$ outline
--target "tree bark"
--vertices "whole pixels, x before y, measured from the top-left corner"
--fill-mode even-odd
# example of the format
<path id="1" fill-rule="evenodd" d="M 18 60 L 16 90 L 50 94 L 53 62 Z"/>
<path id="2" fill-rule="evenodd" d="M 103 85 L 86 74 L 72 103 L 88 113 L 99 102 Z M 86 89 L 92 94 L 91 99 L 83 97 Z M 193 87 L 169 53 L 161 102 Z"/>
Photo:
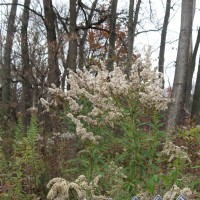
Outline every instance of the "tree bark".
<path id="1" fill-rule="evenodd" d="M 7 33 L 5 46 L 3 60 L 3 72 L 4 76 L 2 82 L 3 82 L 2 87 L 2 102 L 3 112 L 4 116 L 9 117 L 10 111 L 10 106 L 9 106 L 11 99 L 11 57 L 13 42 L 15 30 L 15 22 L 17 7 L 18 0 L 13 0 L 11 8 L 10 13 L 8 20 Z"/>
<path id="2" fill-rule="evenodd" d="M 125 70 L 125 72 L 128 76 L 130 73 L 131 67 L 133 60 L 133 51 L 135 36 L 136 27 L 138 23 L 139 12 L 140 10 L 141 0 L 138 0 L 136 6 L 135 12 L 134 15 L 134 20 L 133 18 L 134 2 L 134 0 L 130 0 L 129 11 L 129 15 L 128 32 L 128 64 Z"/>
<path id="3" fill-rule="evenodd" d="M 165 53 L 165 49 L 166 41 L 167 31 L 169 20 L 170 14 L 171 4 L 171 0 L 167 0 L 166 5 L 165 15 L 164 20 L 163 26 L 161 34 L 161 40 L 160 45 L 159 58 L 158 67 L 158 71 L 164 74 L 164 61 L 165 61 L 164 57 Z M 164 88 L 164 83 L 163 86 Z"/>
<path id="4" fill-rule="evenodd" d="M 24 3 L 24 8 L 22 18 L 21 37 L 21 46 L 22 64 L 22 68 L 23 72 L 22 77 L 23 77 L 22 84 L 22 103 L 24 127 L 26 128 L 28 126 L 30 118 L 30 116 L 27 111 L 32 105 L 32 85 L 31 81 L 32 75 L 32 71 L 30 63 L 29 54 L 28 41 L 27 32 L 29 20 L 29 9 L 31 0 L 25 0 Z"/>
<path id="5" fill-rule="evenodd" d="M 133 27 L 133 33 L 132 44 L 131 42 L 132 46 L 134 46 L 134 41 L 135 37 L 136 27 L 138 23 L 138 20 L 140 8 L 142 0 L 138 0 L 136 6 L 135 15 L 134 13 Z"/>
<path id="6" fill-rule="evenodd" d="M 179 39 L 178 49 L 176 63 L 176 67 L 174 81 L 172 93 L 172 98 L 174 101 L 170 104 L 167 117 L 166 126 L 166 130 L 169 134 L 172 130 L 174 128 L 178 125 L 180 117 L 181 117 L 181 113 L 184 107 L 185 93 L 187 78 L 187 74 L 188 56 L 190 44 L 190 40 L 192 32 L 193 14 L 193 6 L 194 0 L 182 0 L 181 21 L 181 25 Z"/>
<path id="7" fill-rule="evenodd" d="M 62 80 L 62 89 L 66 88 L 65 87 L 66 77 L 68 74 L 68 69 L 70 69 L 74 71 L 76 70 L 77 60 L 77 32 L 76 27 L 77 29 L 76 23 L 77 17 L 76 0 L 70 0 L 69 5 L 70 17 L 69 34 L 69 44 L 68 51 L 67 60 L 63 75 Z M 68 86 L 69 88 L 69 85 Z"/>
<path id="8" fill-rule="evenodd" d="M 48 84 L 51 85 L 52 83 L 56 85 L 58 88 L 60 85 L 60 71 L 58 63 L 58 50 L 57 43 L 56 30 L 55 23 L 56 17 L 55 13 L 53 9 L 52 0 L 43 0 L 44 11 L 45 17 L 45 25 L 47 33 L 48 54 Z"/>
<path id="9" fill-rule="evenodd" d="M 111 5 L 111 10 L 109 22 L 109 32 L 110 30 L 109 39 L 109 47 L 108 58 L 108 62 L 107 67 L 109 71 L 112 71 L 113 70 L 113 66 L 115 58 L 115 47 L 116 35 L 115 30 L 116 32 L 116 23 L 117 13 L 116 15 L 118 0 L 112 0 Z"/>
<path id="10" fill-rule="evenodd" d="M 197 78 L 195 88 L 193 99 L 191 114 L 191 116 L 193 120 L 196 124 L 199 124 L 200 122 L 200 58 L 199 56 L 199 60 L 198 69 Z"/>
<path id="11" fill-rule="evenodd" d="M 133 48 L 134 32 L 133 28 L 134 29 L 133 25 L 134 21 L 133 19 L 134 5 L 135 0 L 130 0 L 129 3 L 129 14 L 128 18 L 129 16 L 128 21 L 128 64 L 131 65 L 132 60 Z"/>
<path id="12" fill-rule="evenodd" d="M 196 63 L 196 58 L 199 47 L 200 39 L 200 28 L 199 28 L 195 44 L 193 52 L 190 53 L 188 68 L 188 70 L 187 75 L 188 73 L 187 84 L 186 92 L 185 103 L 185 108 L 189 113 L 191 110 L 191 99 L 192 82 L 193 75 Z"/>

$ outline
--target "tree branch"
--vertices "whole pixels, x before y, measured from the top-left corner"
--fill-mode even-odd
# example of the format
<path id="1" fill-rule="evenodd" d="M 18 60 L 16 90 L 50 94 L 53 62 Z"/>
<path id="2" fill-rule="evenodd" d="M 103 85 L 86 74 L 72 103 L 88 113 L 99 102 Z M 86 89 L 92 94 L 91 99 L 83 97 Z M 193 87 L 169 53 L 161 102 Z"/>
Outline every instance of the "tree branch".
<path id="1" fill-rule="evenodd" d="M 136 32 L 135 35 L 136 36 L 143 33 L 152 32 L 156 32 L 161 30 L 162 28 L 163 27 L 156 29 L 152 29 L 141 31 Z"/>
<path id="2" fill-rule="evenodd" d="M 38 16 L 44 21 L 44 19 L 43 15 L 28 7 L 20 3 L 15 4 L 11 3 L 0 3 L 0 6 L 10 6 L 15 5 L 23 7 L 34 13 L 34 14 Z"/>

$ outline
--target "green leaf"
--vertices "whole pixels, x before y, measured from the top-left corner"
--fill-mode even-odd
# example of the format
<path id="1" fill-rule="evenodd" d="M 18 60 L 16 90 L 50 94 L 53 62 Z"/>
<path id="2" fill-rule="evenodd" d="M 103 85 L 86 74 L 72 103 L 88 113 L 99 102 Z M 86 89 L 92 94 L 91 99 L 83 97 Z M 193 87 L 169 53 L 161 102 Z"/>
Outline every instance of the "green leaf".
<path id="1" fill-rule="evenodd" d="M 171 178 L 168 176 L 164 174 L 163 173 L 160 177 L 163 181 L 165 185 L 169 186 L 171 182 Z"/>
<path id="2" fill-rule="evenodd" d="M 150 192 L 150 193 L 154 195 L 155 191 L 155 186 L 157 182 L 158 184 L 159 180 L 159 175 L 154 175 L 149 179 L 147 185 L 148 183 L 148 189 Z"/>
<path id="3" fill-rule="evenodd" d="M 148 189 L 151 194 L 154 194 L 155 190 L 154 188 L 155 184 L 153 180 L 154 179 L 150 179 L 149 181 L 148 179 Z"/>

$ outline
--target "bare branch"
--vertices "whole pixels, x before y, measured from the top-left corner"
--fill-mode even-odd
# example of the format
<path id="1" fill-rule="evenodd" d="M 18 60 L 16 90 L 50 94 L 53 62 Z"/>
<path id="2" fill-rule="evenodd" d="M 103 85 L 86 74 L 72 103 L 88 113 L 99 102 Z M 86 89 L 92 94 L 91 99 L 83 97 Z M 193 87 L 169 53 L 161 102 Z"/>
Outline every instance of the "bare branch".
<path id="1" fill-rule="evenodd" d="M 163 28 L 161 27 L 157 29 L 152 29 L 140 31 L 136 32 L 135 35 L 136 36 L 143 33 L 152 32 L 157 32 L 161 30 Z"/>
<path id="2" fill-rule="evenodd" d="M 44 21 L 44 19 L 43 15 L 28 7 L 27 7 L 24 5 L 20 3 L 15 4 L 11 3 L 0 3 L 0 6 L 10 6 L 15 5 L 23 7 L 29 10 L 34 13 L 34 14 L 38 16 Z"/>

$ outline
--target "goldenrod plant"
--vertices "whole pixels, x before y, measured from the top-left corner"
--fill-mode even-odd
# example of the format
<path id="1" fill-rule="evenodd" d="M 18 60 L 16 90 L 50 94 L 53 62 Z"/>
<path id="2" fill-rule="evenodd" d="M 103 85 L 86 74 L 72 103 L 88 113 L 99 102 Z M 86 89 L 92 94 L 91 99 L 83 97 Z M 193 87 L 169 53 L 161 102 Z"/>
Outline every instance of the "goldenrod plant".
<path id="1" fill-rule="evenodd" d="M 57 88 L 53 85 L 48 91 L 50 96 L 49 100 L 41 99 L 41 102 L 47 112 L 51 112 L 51 109 L 55 109 L 61 105 L 65 107 L 63 114 L 68 120 L 69 133 L 79 138 L 78 142 L 81 148 L 76 157 L 68 163 L 68 169 L 65 173 L 83 174 L 91 181 L 95 176 L 102 175 L 102 178 L 99 184 L 99 193 L 117 200 L 122 199 L 128 199 L 143 190 L 147 191 L 150 195 L 154 195 L 158 190 L 166 191 L 176 184 L 181 175 L 182 169 L 178 171 L 169 184 L 162 180 L 166 172 L 159 167 L 166 161 L 161 156 L 165 154 L 170 156 L 170 161 L 175 161 L 167 166 L 171 171 L 173 164 L 179 163 L 178 160 L 183 158 L 189 162 L 190 160 L 183 147 L 176 146 L 171 143 L 163 131 L 160 112 L 166 109 L 168 105 L 172 100 L 167 97 L 162 86 L 163 76 L 152 68 L 150 58 L 150 51 L 147 51 L 145 59 L 138 59 L 132 67 L 129 78 L 124 73 L 122 68 L 118 67 L 114 67 L 113 71 L 109 72 L 103 64 L 97 66 L 93 66 L 89 69 L 78 70 L 75 72 L 69 71 L 68 85 L 70 83 L 70 90 L 66 91 Z M 114 163 L 112 172 L 110 174 L 110 163 Z M 119 167 L 120 173 L 115 175 Z M 58 188 L 56 183 L 55 188 Z M 64 193 L 65 196 L 69 196 Z"/>

